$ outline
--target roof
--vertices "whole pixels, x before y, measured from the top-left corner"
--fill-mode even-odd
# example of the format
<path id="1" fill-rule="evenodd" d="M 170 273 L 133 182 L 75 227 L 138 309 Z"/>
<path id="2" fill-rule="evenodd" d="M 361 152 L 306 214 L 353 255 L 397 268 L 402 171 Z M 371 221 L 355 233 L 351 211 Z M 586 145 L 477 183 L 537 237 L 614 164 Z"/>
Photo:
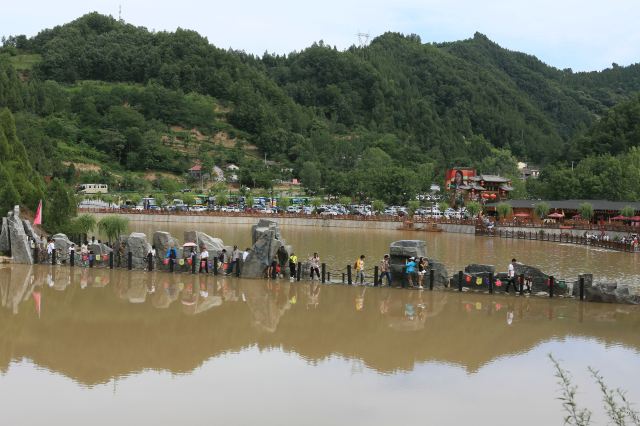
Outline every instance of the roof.
<path id="1" fill-rule="evenodd" d="M 505 183 L 510 182 L 510 179 L 506 178 L 496 175 L 490 175 L 483 174 L 472 177 L 470 177 L 469 180 L 478 181 L 490 182 L 495 183 Z"/>
<path id="2" fill-rule="evenodd" d="M 189 171 L 201 171 L 202 169 L 202 165 L 200 164 L 196 164 L 190 168 Z"/>
<path id="3" fill-rule="evenodd" d="M 595 211 L 619 211 L 629 205 L 637 211 L 640 211 L 640 202 L 617 201 L 599 200 L 594 200 L 574 199 L 572 200 L 509 200 L 503 201 L 509 204 L 513 208 L 521 208 L 519 209 L 529 208 L 533 209 L 535 205 L 543 201 L 547 203 L 551 209 L 578 210 L 580 204 L 585 203 L 590 203 L 593 207 Z M 495 207 L 496 203 L 488 203 L 486 207 Z"/>

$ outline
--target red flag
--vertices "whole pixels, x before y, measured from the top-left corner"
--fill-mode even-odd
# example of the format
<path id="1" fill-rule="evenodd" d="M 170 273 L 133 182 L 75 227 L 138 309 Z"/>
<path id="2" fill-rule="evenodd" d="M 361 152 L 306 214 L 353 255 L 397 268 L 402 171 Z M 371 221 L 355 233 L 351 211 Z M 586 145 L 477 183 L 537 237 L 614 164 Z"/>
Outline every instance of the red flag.
<path id="1" fill-rule="evenodd" d="M 42 223 L 42 200 L 40 200 L 37 209 L 33 223 L 35 225 L 41 225 Z"/>

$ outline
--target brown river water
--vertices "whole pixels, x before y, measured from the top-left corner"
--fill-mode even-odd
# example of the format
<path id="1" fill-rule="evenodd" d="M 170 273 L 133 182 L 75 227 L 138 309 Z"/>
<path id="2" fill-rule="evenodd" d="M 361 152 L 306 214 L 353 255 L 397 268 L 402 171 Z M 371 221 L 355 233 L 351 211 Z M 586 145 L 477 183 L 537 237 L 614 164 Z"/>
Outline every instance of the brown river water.
<path id="1" fill-rule="evenodd" d="M 597 368 L 610 386 L 626 389 L 630 400 L 640 403 L 640 308 L 632 306 L 580 303 L 573 300 L 344 286 L 302 282 L 251 280 L 209 276 L 116 270 L 17 265 L 0 269 L 0 425 L 111 425 L 115 424 L 162 425 L 331 425 L 354 424 L 377 425 L 550 425 L 563 423 L 560 393 L 548 354 L 552 353 L 573 376 L 579 404 L 594 410 L 594 424 L 605 424 L 598 390 L 586 368 Z M 485 239 L 449 234 L 426 234 L 428 250 L 454 270 L 470 262 L 506 263 L 512 255 L 565 276 L 600 267 L 602 279 L 633 281 L 638 269 L 635 256 L 548 243 Z M 304 256 L 318 250 L 326 263 L 348 263 L 361 252 L 376 259 L 394 239 L 419 238 L 417 233 L 299 228 L 282 228 L 283 236 Z M 199 229 L 245 247 L 249 242 L 248 227 L 204 228 Z M 163 227 L 179 237 L 184 229 L 175 225 Z"/>

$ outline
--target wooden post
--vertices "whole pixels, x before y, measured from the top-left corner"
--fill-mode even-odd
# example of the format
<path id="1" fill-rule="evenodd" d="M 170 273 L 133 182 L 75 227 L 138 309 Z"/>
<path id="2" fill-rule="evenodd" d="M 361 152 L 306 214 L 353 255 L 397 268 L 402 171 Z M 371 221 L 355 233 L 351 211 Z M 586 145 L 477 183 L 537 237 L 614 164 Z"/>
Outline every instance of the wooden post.
<path id="1" fill-rule="evenodd" d="M 351 265 L 347 265 L 347 283 L 350 285 L 352 285 L 352 274 Z"/>
<path id="2" fill-rule="evenodd" d="M 378 286 L 379 272 L 379 267 L 376 265 L 374 268 L 374 286 Z"/>
<path id="3" fill-rule="evenodd" d="M 128 252 L 127 264 L 128 270 L 132 270 L 132 252 Z"/>
<path id="4" fill-rule="evenodd" d="M 435 272 L 434 270 L 430 268 L 429 273 L 429 290 L 433 291 L 434 284 Z"/>
<path id="5" fill-rule="evenodd" d="M 326 263 L 322 263 L 321 266 L 321 282 L 324 284 L 326 281 Z"/>
<path id="6" fill-rule="evenodd" d="M 462 292 L 463 284 L 463 271 L 459 271 L 458 276 L 458 291 L 461 292 Z"/>
<path id="7" fill-rule="evenodd" d="M 583 301 L 584 299 L 584 292 L 585 280 L 583 276 L 582 275 L 579 279 L 579 297 L 580 301 Z"/>

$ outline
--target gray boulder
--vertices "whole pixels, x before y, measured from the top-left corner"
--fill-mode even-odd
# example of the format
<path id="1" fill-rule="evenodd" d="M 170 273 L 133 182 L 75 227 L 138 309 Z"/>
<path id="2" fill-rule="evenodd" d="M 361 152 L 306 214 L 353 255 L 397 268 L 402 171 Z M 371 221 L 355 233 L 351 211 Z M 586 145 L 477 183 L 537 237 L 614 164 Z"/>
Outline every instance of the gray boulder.
<path id="1" fill-rule="evenodd" d="M 6 217 L 2 217 L 2 226 L 0 229 L 0 252 L 8 253 L 10 250 L 10 244 L 9 235 L 8 222 Z"/>
<path id="2" fill-rule="evenodd" d="M 630 287 L 626 286 L 619 286 L 615 283 L 598 283 L 588 288 L 585 288 L 585 297 L 587 301 L 594 302 L 608 303 L 631 304 L 640 304 L 640 295 L 634 293 Z"/>
<path id="3" fill-rule="evenodd" d="M 241 276 L 248 278 L 262 278 L 265 269 L 271 264 L 272 260 L 277 259 L 277 253 L 280 247 L 287 244 L 284 240 L 281 240 L 278 224 L 272 221 L 261 219 L 258 224 L 253 226 L 252 230 L 253 246 L 248 256 L 241 269 Z"/>
<path id="4" fill-rule="evenodd" d="M 393 281 L 396 283 L 406 284 L 405 266 L 407 258 L 412 257 L 418 258 L 427 256 L 425 240 L 401 240 L 391 243 L 389 251 L 390 261 L 390 269 Z"/>
<path id="5" fill-rule="evenodd" d="M 197 231 L 184 231 L 184 239 L 185 243 L 190 242 L 196 243 L 199 248 L 203 246 L 208 250 L 211 256 L 216 254 L 225 248 L 224 243 L 220 238 L 216 238 L 212 237 L 205 233 Z"/>
<path id="6" fill-rule="evenodd" d="M 39 238 L 35 232 L 32 225 L 28 220 L 22 218 L 22 222 L 24 230 L 26 235 L 31 238 L 35 241 L 39 241 Z"/>
<path id="7" fill-rule="evenodd" d="M 280 235 L 279 226 L 277 222 L 271 220 L 265 219 L 260 219 L 258 224 L 252 226 L 252 244 L 255 244 L 262 234 L 267 233 L 274 238 L 280 240 L 281 236 Z"/>
<path id="8" fill-rule="evenodd" d="M 11 252 L 13 260 L 16 263 L 33 264 L 33 251 L 30 245 L 28 236 L 25 233 L 23 224 L 21 220 L 14 209 L 14 214 L 7 218 L 7 223 L 11 247 Z M 17 212 L 19 215 L 19 210 L 16 205 Z"/>
<path id="9" fill-rule="evenodd" d="M 445 265 L 436 259 L 428 258 L 429 268 L 434 270 L 434 287 L 446 287 L 449 282 L 449 275 Z M 429 275 L 427 275 L 424 282 L 429 286 Z"/>
<path id="10" fill-rule="evenodd" d="M 147 236 L 143 233 L 134 233 L 136 232 L 130 234 L 126 241 L 125 252 L 125 258 L 123 261 L 123 266 L 127 266 L 127 256 L 130 251 L 132 254 L 132 265 L 134 269 L 144 269 L 147 265 L 147 261 L 146 257 L 152 246 L 147 241 Z"/>
<path id="11" fill-rule="evenodd" d="M 475 264 L 471 264 L 467 266 L 466 266 L 464 270 L 464 272 L 468 273 L 469 274 L 488 273 L 493 274 L 495 273 L 495 266 L 493 265 Z"/>
<path id="12" fill-rule="evenodd" d="M 69 247 L 73 244 L 68 238 L 65 234 L 60 233 L 52 236 L 54 243 L 58 255 L 58 259 L 61 263 L 65 263 L 69 262 Z M 80 247 L 75 247 L 76 261 L 79 260 L 80 253 Z"/>
<path id="13" fill-rule="evenodd" d="M 177 239 L 173 237 L 170 233 L 162 231 L 156 231 L 153 235 L 153 244 L 156 248 L 157 256 L 160 259 L 164 258 L 167 252 L 172 245 L 176 248 L 178 258 L 181 257 L 181 245 Z"/>

